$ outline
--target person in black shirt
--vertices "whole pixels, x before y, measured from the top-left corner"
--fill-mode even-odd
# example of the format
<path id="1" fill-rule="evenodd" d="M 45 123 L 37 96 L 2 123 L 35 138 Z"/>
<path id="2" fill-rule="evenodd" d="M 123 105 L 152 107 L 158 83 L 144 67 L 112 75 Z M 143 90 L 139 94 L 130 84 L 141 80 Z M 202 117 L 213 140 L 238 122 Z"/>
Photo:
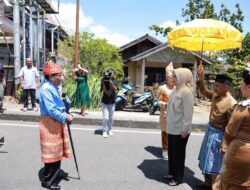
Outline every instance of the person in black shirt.
<path id="1" fill-rule="evenodd" d="M 115 102 L 116 94 L 118 91 L 118 84 L 114 77 L 114 71 L 111 69 L 109 69 L 104 75 L 101 82 L 101 92 L 103 93 L 102 98 L 102 108 L 103 120 L 102 124 L 103 132 L 103 137 L 107 139 L 108 135 L 112 136 L 115 134 L 112 132 L 113 118 L 113 117 L 115 109 Z"/>

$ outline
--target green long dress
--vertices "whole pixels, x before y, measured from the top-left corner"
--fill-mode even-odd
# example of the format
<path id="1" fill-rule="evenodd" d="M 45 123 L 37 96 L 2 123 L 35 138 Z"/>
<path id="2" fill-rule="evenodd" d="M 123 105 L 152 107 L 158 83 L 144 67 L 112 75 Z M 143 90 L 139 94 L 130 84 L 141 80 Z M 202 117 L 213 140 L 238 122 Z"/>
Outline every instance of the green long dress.
<path id="1" fill-rule="evenodd" d="M 76 104 L 76 106 L 88 106 L 90 103 L 89 89 L 88 84 L 88 79 L 87 75 L 83 75 L 85 76 L 78 76 L 76 79 L 77 84 L 75 100 Z"/>

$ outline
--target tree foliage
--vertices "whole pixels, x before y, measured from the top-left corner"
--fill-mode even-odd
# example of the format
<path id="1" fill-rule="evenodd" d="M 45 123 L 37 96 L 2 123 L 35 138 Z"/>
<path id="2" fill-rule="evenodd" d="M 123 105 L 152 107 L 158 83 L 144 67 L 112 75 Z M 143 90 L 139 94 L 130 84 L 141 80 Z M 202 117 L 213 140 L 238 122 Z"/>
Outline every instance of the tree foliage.
<path id="1" fill-rule="evenodd" d="M 121 80 L 124 76 L 122 59 L 119 53 L 120 49 L 110 44 L 104 39 L 95 38 L 94 34 L 84 32 L 79 35 L 79 63 L 82 67 L 87 69 L 89 72 L 88 82 L 90 91 L 91 103 L 89 108 L 94 109 L 100 107 L 101 103 L 100 82 L 104 72 L 110 68 L 114 69 L 117 80 Z M 75 37 L 70 35 L 67 40 L 59 42 L 58 54 L 62 57 L 67 59 L 68 63 L 65 67 L 69 80 L 66 80 L 63 85 L 65 91 L 68 95 L 72 102 L 72 106 L 75 107 L 75 99 L 74 101 L 76 86 L 76 82 L 72 79 L 71 75 L 74 64 Z"/>
<path id="2" fill-rule="evenodd" d="M 101 76 L 102 76 L 105 71 L 110 68 L 113 68 L 115 72 L 118 79 L 122 79 L 124 75 L 123 70 L 123 64 L 122 59 L 119 53 L 119 48 L 115 47 L 115 46 L 110 44 L 104 39 L 94 39 L 94 35 L 86 32 L 83 32 L 80 36 L 80 61 L 81 65 L 91 71 L 91 73 Z"/>
<path id="3" fill-rule="evenodd" d="M 86 32 L 84 32 L 79 35 L 79 64 L 83 67 L 90 71 L 90 73 L 98 76 L 102 76 L 103 72 L 104 72 L 110 68 L 113 68 L 115 72 L 118 79 L 120 79 L 124 77 L 123 68 L 123 64 L 122 59 L 120 53 L 119 54 L 120 49 L 113 45 L 109 43 L 104 39 L 95 38 L 94 34 Z M 67 40 L 59 43 L 59 55 L 68 59 L 69 64 L 68 67 L 73 67 L 75 43 L 75 39 L 74 36 L 70 36 Z"/>

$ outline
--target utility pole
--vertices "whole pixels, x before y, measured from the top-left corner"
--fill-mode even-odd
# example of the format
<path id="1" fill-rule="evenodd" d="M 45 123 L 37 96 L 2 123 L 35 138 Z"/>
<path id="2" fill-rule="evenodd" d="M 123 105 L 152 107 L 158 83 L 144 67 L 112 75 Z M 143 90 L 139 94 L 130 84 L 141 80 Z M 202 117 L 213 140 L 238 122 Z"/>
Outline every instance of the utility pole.
<path id="1" fill-rule="evenodd" d="M 23 37 L 22 41 L 23 43 L 23 63 L 25 66 L 26 58 L 26 22 L 25 7 L 25 0 L 22 0 L 22 21 Z"/>
<path id="2" fill-rule="evenodd" d="M 46 20 L 45 22 L 46 18 L 45 15 L 46 13 L 43 9 L 43 16 L 42 20 L 43 26 L 43 35 L 42 39 L 43 47 L 42 45 L 43 49 L 43 64 L 44 66 L 47 60 L 46 53 Z"/>
<path id="3" fill-rule="evenodd" d="M 75 41 L 75 54 L 74 61 L 74 65 L 76 68 L 79 62 L 79 14 L 80 0 L 77 0 L 76 9 L 76 26 Z"/>
<path id="4" fill-rule="evenodd" d="M 29 57 L 33 60 L 33 40 L 34 42 L 33 33 L 33 9 L 34 11 L 33 4 L 33 0 L 29 0 L 29 5 L 30 7 L 29 12 L 30 10 L 29 19 L 29 35 L 30 51 Z"/>
<path id="5" fill-rule="evenodd" d="M 19 8 L 19 4 L 18 0 L 14 0 L 13 18 L 14 26 L 14 71 L 15 87 L 14 94 L 16 97 L 17 88 L 18 84 L 18 80 L 20 71 L 20 29 L 20 17 Z"/>

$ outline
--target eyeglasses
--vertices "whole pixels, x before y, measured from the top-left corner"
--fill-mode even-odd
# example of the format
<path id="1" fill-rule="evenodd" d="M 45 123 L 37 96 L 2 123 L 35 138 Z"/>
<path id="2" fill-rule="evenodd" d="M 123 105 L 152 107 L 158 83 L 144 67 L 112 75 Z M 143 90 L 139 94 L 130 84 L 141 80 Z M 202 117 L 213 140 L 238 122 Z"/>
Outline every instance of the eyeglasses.
<path id="1" fill-rule="evenodd" d="M 50 76 L 55 76 L 60 77 L 63 75 L 59 73 L 55 74 L 53 74 Z"/>

